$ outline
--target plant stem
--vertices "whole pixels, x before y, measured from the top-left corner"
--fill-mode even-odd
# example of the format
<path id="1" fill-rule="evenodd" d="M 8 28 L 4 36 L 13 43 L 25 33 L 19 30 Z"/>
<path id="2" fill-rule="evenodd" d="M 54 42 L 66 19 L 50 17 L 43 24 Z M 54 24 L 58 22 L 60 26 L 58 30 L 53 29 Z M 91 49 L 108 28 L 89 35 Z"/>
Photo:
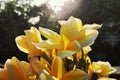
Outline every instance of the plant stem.
<path id="1" fill-rule="evenodd" d="M 47 60 L 50 65 L 52 64 L 52 60 L 49 58 L 47 54 L 43 52 L 42 57 L 46 60 Z"/>

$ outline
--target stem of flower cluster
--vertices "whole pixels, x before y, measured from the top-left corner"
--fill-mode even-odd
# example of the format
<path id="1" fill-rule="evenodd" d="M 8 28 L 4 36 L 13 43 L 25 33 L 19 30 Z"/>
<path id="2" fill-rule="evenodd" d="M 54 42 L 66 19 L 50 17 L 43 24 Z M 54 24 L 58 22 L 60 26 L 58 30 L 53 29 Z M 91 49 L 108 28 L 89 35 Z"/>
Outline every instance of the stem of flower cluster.
<path id="1" fill-rule="evenodd" d="M 52 61 L 45 52 L 44 54 L 43 52 L 42 57 L 46 60 L 47 60 L 50 65 L 52 64 Z"/>

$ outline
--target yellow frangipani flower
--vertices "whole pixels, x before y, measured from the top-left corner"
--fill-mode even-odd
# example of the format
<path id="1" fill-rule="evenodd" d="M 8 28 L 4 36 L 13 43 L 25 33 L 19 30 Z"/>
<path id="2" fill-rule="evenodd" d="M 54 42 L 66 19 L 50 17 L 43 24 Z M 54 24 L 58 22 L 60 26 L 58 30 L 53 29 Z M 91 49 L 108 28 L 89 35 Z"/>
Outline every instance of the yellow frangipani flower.
<path id="1" fill-rule="evenodd" d="M 44 69 L 48 72 L 50 73 L 50 67 L 49 69 L 50 65 L 45 59 L 41 57 L 39 61 L 38 57 L 33 57 L 35 56 L 31 57 L 30 64 L 35 73 L 40 73 L 38 72 Z M 31 55 L 30 54 L 30 56 L 31 56 Z"/>
<path id="2" fill-rule="evenodd" d="M 68 72 L 65 71 L 63 63 L 61 58 L 57 56 L 55 57 L 54 58 L 51 65 L 51 70 L 49 73 L 44 67 L 43 70 L 40 71 L 39 75 L 39 79 L 42 80 L 87 80 L 89 77 L 87 73 L 79 69 L 72 70 Z"/>
<path id="3" fill-rule="evenodd" d="M 88 74 L 85 72 L 79 69 L 74 69 L 76 70 L 72 70 L 65 74 L 60 80 L 88 80 L 89 78 Z"/>
<path id="4" fill-rule="evenodd" d="M 12 57 L 12 59 L 9 59 L 5 62 L 4 67 L 5 68 L 0 68 L 0 80 L 89 80 L 92 76 L 93 72 L 94 73 L 98 74 L 98 79 L 96 80 L 115 80 L 117 79 L 109 78 L 108 79 L 108 75 L 116 71 L 116 69 L 112 67 L 111 66 L 109 62 L 101 62 L 103 61 L 93 62 L 91 63 L 90 57 L 88 56 L 88 52 L 92 51 L 91 50 L 91 47 L 90 47 L 94 42 L 97 36 L 98 36 L 98 32 L 97 29 L 101 28 L 102 25 L 95 24 L 87 24 L 83 25 L 81 20 L 72 16 L 66 21 L 64 20 L 60 20 L 59 22 L 61 26 L 59 34 L 51 30 L 44 28 L 40 27 L 38 31 L 35 27 L 31 27 L 31 29 L 27 30 L 25 30 L 25 35 L 21 35 L 17 37 L 16 38 L 15 40 L 18 48 L 22 51 L 29 54 L 28 56 L 29 62 L 30 63 L 23 61 L 19 61 L 16 57 Z M 41 33 L 46 39 L 47 40 L 42 40 Z"/>
<path id="5" fill-rule="evenodd" d="M 105 62 L 99 61 L 97 62 L 92 62 L 92 64 L 93 72 L 97 73 L 99 77 L 103 77 L 107 76 L 112 73 L 116 71 L 116 69 L 112 67 L 111 66 L 109 62 Z"/>
<path id="6" fill-rule="evenodd" d="M 86 61 L 90 61 L 88 62 L 91 63 L 91 61 L 89 57 L 87 56 L 90 51 L 92 50 L 90 46 L 86 46 L 82 48 L 82 50 L 81 49 L 80 51 L 76 53 L 76 58 L 78 62 L 82 57 L 82 51 L 83 49 L 83 53 L 85 59 L 86 57 Z M 73 61 L 73 56 L 70 56 L 67 58 Z"/>
<path id="7" fill-rule="evenodd" d="M 42 48 L 51 49 L 57 49 L 57 55 L 58 55 L 63 52 L 65 52 L 69 54 L 64 54 L 63 58 L 65 55 L 65 57 L 74 53 L 73 52 L 75 53 L 76 50 L 77 52 L 80 47 L 79 43 L 77 41 L 73 41 L 73 42 L 69 44 L 67 48 L 64 47 L 64 44 L 65 46 L 67 41 L 64 37 L 60 37 L 62 36 L 53 31 L 45 28 L 41 28 L 41 26 L 39 29 L 41 34 L 47 38 L 48 40 L 45 41 L 45 40 L 39 43 L 34 43 L 34 44 L 38 49 Z M 64 39 L 64 42 L 60 40 L 63 39 Z"/>
<path id="8" fill-rule="evenodd" d="M 60 79 L 66 71 L 65 70 L 63 63 L 61 58 L 57 56 L 56 55 L 53 59 L 51 64 L 50 64 L 46 61 L 45 60 L 45 59 L 41 57 L 40 62 L 37 57 L 33 58 L 33 59 L 30 64 L 31 64 L 32 68 L 35 72 L 39 74 L 40 71 L 44 70 L 48 72 L 50 74 L 58 79 Z"/>
<path id="9" fill-rule="evenodd" d="M 58 79 L 57 78 L 53 76 L 45 70 L 41 70 L 39 74 L 39 79 L 42 80 L 60 80 Z"/>
<path id="10" fill-rule="evenodd" d="M 41 28 L 39 28 L 40 32 L 43 36 L 47 38 L 47 40 L 40 43 L 35 44 L 36 47 L 39 48 L 44 47 L 42 48 L 53 49 L 57 49 L 57 55 L 63 58 L 71 55 L 74 54 L 80 50 L 82 46 L 83 47 L 88 46 L 90 44 L 95 40 L 98 34 L 98 32 L 99 31 L 95 30 L 101 27 L 101 25 L 95 24 L 89 25 L 91 24 L 83 25 L 82 27 L 82 23 L 80 19 L 72 17 L 71 17 L 67 20 L 69 21 L 61 21 L 63 20 L 59 21 L 60 25 L 61 23 L 60 34 L 57 33 L 51 30 L 44 28 L 39 27 Z"/>
<path id="11" fill-rule="evenodd" d="M 8 59 L 5 64 L 3 70 L 1 67 L 0 70 L 0 80 L 29 80 L 29 76 L 31 75 L 31 69 L 29 63 L 25 62 L 26 61 L 21 61 L 21 62 L 15 57 L 11 58 L 13 59 Z"/>
<path id="12" fill-rule="evenodd" d="M 88 45 L 93 42 L 96 38 L 98 34 L 98 32 L 99 31 L 95 30 L 101 27 L 101 25 L 95 24 L 88 24 L 82 25 L 82 21 L 79 19 L 72 16 L 66 21 L 61 21 L 63 20 L 59 21 L 59 22 L 61 26 L 60 31 L 60 35 L 64 35 L 67 39 L 71 41 L 76 40 L 79 42 L 81 47 L 87 46 Z"/>
<path id="13" fill-rule="evenodd" d="M 54 57 L 52 62 L 51 69 L 51 74 L 57 78 L 58 79 L 59 79 L 66 73 L 62 59 L 60 57 L 56 56 L 57 57 Z"/>
<path id="14" fill-rule="evenodd" d="M 22 51 L 26 53 L 37 55 L 41 55 L 42 53 L 42 51 L 41 50 L 36 48 L 33 44 L 34 43 L 38 43 L 42 41 L 40 33 L 35 27 L 31 27 L 31 29 L 29 30 L 25 30 L 25 35 L 23 35 L 16 37 L 15 42 L 16 40 L 17 47 Z"/>
<path id="15" fill-rule="evenodd" d="M 61 79 L 59 79 L 50 74 L 45 70 L 40 71 L 39 78 L 41 80 L 88 80 L 89 78 L 88 74 L 85 72 L 79 69 L 74 69 L 76 70 L 72 70 L 67 73 L 64 75 L 63 75 Z"/>

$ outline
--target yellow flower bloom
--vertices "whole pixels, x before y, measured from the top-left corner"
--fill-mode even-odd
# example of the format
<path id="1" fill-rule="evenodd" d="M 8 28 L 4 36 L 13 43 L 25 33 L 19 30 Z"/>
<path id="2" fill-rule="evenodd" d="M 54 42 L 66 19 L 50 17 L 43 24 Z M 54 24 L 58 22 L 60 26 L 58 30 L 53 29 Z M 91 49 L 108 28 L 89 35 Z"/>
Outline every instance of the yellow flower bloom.
<path id="1" fill-rule="evenodd" d="M 67 43 L 68 46 L 65 48 L 64 45 L 66 45 L 67 40 L 63 37 L 60 36 L 62 35 L 60 35 L 55 32 L 54 32 L 51 30 L 45 28 L 41 28 L 40 26 L 39 30 L 40 28 L 40 33 L 46 37 L 47 39 L 48 37 L 48 40 L 40 42 L 41 43 L 34 43 L 35 46 L 39 49 L 40 48 L 53 49 L 57 49 L 57 55 L 63 57 L 65 57 L 74 53 L 77 51 L 78 51 L 78 50 L 80 47 L 79 43 L 76 41 L 74 41 L 68 45 Z M 63 53 L 69 53 L 67 54 L 62 55 L 64 56 L 58 55 Z M 63 41 L 64 38 L 64 43 Z M 72 49 L 73 48 L 75 49 Z"/>
<path id="2" fill-rule="evenodd" d="M 40 72 L 39 77 L 40 80 L 88 80 L 89 78 L 88 74 L 85 72 L 79 69 L 74 69 L 76 70 L 72 70 L 67 73 L 64 75 L 63 76 L 61 79 L 59 79 L 48 73 L 47 71 L 43 70 Z"/>
<path id="3" fill-rule="evenodd" d="M 56 56 L 57 57 L 54 57 L 52 62 L 51 69 L 51 74 L 57 78 L 58 79 L 59 79 L 66 73 L 62 59 L 60 57 Z"/>
<path id="4" fill-rule="evenodd" d="M 39 73 L 39 71 L 43 70 L 44 68 L 47 72 L 50 72 L 50 68 L 49 68 L 50 67 L 50 64 L 45 59 L 41 57 L 39 61 L 38 57 L 34 57 L 34 56 L 30 57 L 31 59 L 30 59 L 30 63 L 33 70 L 34 70 L 35 73 Z M 31 56 L 31 55 L 30 55 Z"/>
<path id="5" fill-rule="evenodd" d="M 56 78 L 49 73 L 45 70 L 41 70 L 39 74 L 39 79 L 42 80 L 60 80 Z"/>
<path id="6" fill-rule="evenodd" d="M 100 61 L 96 62 L 92 62 L 93 72 L 97 73 L 99 77 L 102 77 L 107 76 L 112 73 L 116 71 L 116 69 L 112 67 L 111 66 L 109 62 L 105 62 Z"/>
<path id="7" fill-rule="evenodd" d="M 68 72 L 65 71 L 63 63 L 61 58 L 57 56 L 55 57 L 54 58 L 50 67 L 51 69 L 50 73 L 49 71 L 48 73 L 48 69 L 47 71 L 44 67 L 42 71 L 42 68 L 39 73 L 39 79 L 42 80 L 74 80 L 72 79 L 77 80 L 87 80 L 89 77 L 87 73 L 79 69 L 72 70 Z"/>
<path id="8" fill-rule="evenodd" d="M 21 62 L 15 57 L 11 58 L 13 59 L 8 59 L 5 64 L 3 70 L 1 67 L 0 72 L 0 80 L 29 80 L 29 77 L 31 73 L 31 69 L 29 63 L 25 62 L 26 61 L 21 61 Z"/>
<path id="9" fill-rule="evenodd" d="M 61 58 L 57 56 L 56 55 L 53 59 L 52 64 L 49 64 L 45 59 L 41 57 L 40 62 L 37 57 L 34 57 L 30 64 L 31 64 L 32 67 L 35 72 L 38 73 L 43 70 L 47 71 L 48 73 L 52 75 L 58 79 L 60 79 L 66 71 L 65 71 L 63 63 Z"/>
<path id="10" fill-rule="evenodd" d="M 57 33 L 51 30 L 45 28 L 41 28 L 41 26 L 39 29 L 41 34 L 47 38 L 47 40 L 41 43 L 39 43 L 35 44 L 36 47 L 41 48 L 41 47 L 49 49 L 57 49 L 57 55 L 63 58 L 71 55 L 74 54 L 80 50 L 82 46 L 83 47 L 88 46 L 90 44 L 95 40 L 98 34 L 98 31 L 94 29 L 97 29 L 101 27 L 101 25 L 94 24 L 90 25 L 91 24 L 83 25 L 82 27 L 82 23 L 80 19 L 72 17 L 71 17 L 67 20 L 69 21 L 59 21 L 60 25 L 61 23 L 60 34 Z M 84 27 L 85 25 L 85 29 Z"/>
<path id="11" fill-rule="evenodd" d="M 88 74 L 85 72 L 79 69 L 74 69 L 76 70 L 72 70 L 65 74 L 60 80 L 88 80 L 89 78 Z"/>
<path id="12" fill-rule="evenodd" d="M 29 54 L 28 57 L 30 63 L 23 61 L 19 61 L 16 57 L 12 57 L 12 59 L 8 59 L 5 63 L 4 68 L 0 68 L 0 80 L 87 80 L 91 78 L 93 72 L 94 73 L 98 74 L 98 79 L 96 80 L 115 80 L 117 79 L 109 78 L 108 79 L 108 75 L 116 71 L 116 69 L 112 67 L 111 66 L 109 62 L 101 62 L 103 61 L 93 62 L 91 64 L 91 61 L 87 53 L 91 51 L 91 47 L 90 47 L 95 40 L 98 35 L 98 33 L 97 29 L 101 28 L 102 25 L 94 24 L 87 24 L 83 25 L 81 20 L 77 18 L 73 17 L 71 17 L 66 21 L 62 21 L 64 20 L 59 21 L 59 22 L 61 26 L 60 30 L 60 34 L 57 33 L 51 30 L 44 28 L 39 27 L 39 32 L 35 27 L 31 27 L 31 29 L 27 30 L 25 30 L 25 35 L 21 35 L 17 37 L 16 38 L 15 40 L 18 48 L 22 51 Z M 42 40 L 41 35 L 42 34 L 46 39 L 47 40 Z"/>
<path id="13" fill-rule="evenodd" d="M 16 37 L 15 42 L 16 40 L 17 47 L 22 51 L 26 53 L 37 55 L 41 55 L 42 53 L 42 51 L 41 50 L 36 48 L 33 44 L 34 43 L 38 43 L 42 41 L 40 33 L 35 27 L 31 27 L 31 29 L 29 30 L 25 30 L 25 35 L 23 35 Z"/>
<path id="14" fill-rule="evenodd" d="M 67 21 L 59 21 L 60 25 L 61 23 L 60 35 L 64 35 L 67 39 L 71 41 L 76 40 L 79 42 L 81 47 L 87 46 L 89 44 L 93 42 L 96 38 L 98 34 L 98 31 L 94 29 L 97 29 L 101 27 L 101 25 L 96 24 L 92 24 L 82 25 L 82 21 L 80 19 L 76 18 L 75 18 L 71 16 Z"/>

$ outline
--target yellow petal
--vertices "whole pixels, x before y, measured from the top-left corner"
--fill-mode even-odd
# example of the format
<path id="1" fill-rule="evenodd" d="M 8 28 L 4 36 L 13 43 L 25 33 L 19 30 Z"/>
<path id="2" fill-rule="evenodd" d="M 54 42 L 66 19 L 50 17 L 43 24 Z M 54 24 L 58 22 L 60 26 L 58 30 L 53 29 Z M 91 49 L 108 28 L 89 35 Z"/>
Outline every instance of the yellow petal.
<path id="1" fill-rule="evenodd" d="M 82 51 L 80 50 L 76 55 L 77 60 L 80 61 L 78 60 L 82 58 Z"/>
<path id="2" fill-rule="evenodd" d="M 91 64 L 90 62 L 88 69 L 88 73 L 90 77 L 92 77 L 93 71 L 93 69 Z"/>
<path id="3" fill-rule="evenodd" d="M 29 63 L 25 62 L 26 61 L 22 61 L 20 62 L 16 57 L 12 57 L 11 61 L 14 65 L 16 67 L 17 73 L 21 79 L 28 80 L 29 79 L 30 67 Z"/>
<path id="4" fill-rule="evenodd" d="M 70 26 L 76 27 L 78 32 L 79 31 L 82 29 L 82 21 L 79 19 L 72 16 L 68 19 L 68 21 L 61 20 L 57 21 L 61 24 L 60 25 L 68 24 Z"/>
<path id="5" fill-rule="evenodd" d="M 71 26 L 75 25 L 73 26 L 76 27 L 79 32 L 82 28 L 82 21 L 79 19 L 72 16 L 68 19 L 68 21 Z"/>
<path id="6" fill-rule="evenodd" d="M 52 75 L 58 78 L 59 80 L 63 75 L 63 67 L 64 69 L 62 59 L 60 57 L 56 56 L 57 57 L 54 57 L 51 68 L 52 68 Z"/>
<path id="7" fill-rule="evenodd" d="M 39 29 L 42 35 L 49 39 L 51 39 L 57 42 L 58 43 L 59 43 L 60 37 L 60 35 L 53 31 L 52 30 L 40 27 L 39 28 Z"/>
<path id="8" fill-rule="evenodd" d="M 39 74 L 39 79 L 42 80 L 59 80 L 50 74 L 45 70 L 41 70 Z"/>
<path id="9" fill-rule="evenodd" d="M 92 50 L 90 46 L 87 46 L 83 47 L 83 50 L 84 54 L 88 55 L 86 54 Z"/>
<path id="10" fill-rule="evenodd" d="M 7 69 L 6 69 L 2 68 L 4 69 L 0 68 L 0 80 L 9 80 Z"/>
<path id="11" fill-rule="evenodd" d="M 58 44 L 52 40 L 45 40 L 47 41 L 43 41 L 39 43 L 32 43 L 39 49 L 43 49 L 41 48 L 50 49 L 58 49 L 59 48 L 59 44 Z"/>
<path id="12" fill-rule="evenodd" d="M 81 47 L 78 41 L 74 40 L 75 41 L 71 42 L 68 44 L 66 49 L 69 50 L 73 50 L 78 51 L 82 48 Z"/>
<path id="13" fill-rule="evenodd" d="M 8 73 L 10 80 L 25 80 L 21 77 L 20 77 L 17 71 L 17 69 L 14 64 L 15 63 L 12 63 L 10 59 L 8 61 L 7 59 L 6 65 L 8 72 Z"/>
<path id="14" fill-rule="evenodd" d="M 100 65 L 97 64 L 99 63 L 92 62 L 92 66 L 95 73 L 101 73 L 102 71 L 102 69 Z"/>
<path id="15" fill-rule="evenodd" d="M 77 41 L 75 39 L 74 41 L 69 43 L 65 50 L 62 50 L 58 52 L 58 56 L 62 58 L 64 58 L 70 56 L 78 52 L 81 48 L 81 47 Z M 70 58 L 71 57 L 69 57 L 69 58 Z"/>
<path id="16" fill-rule="evenodd" d="M 41 53 L 42 55 L 41 50 L 37 49 L 33 44 L 34 43 L 38 43 L 42 41 L 41 38 L 40 33 L 35 27 L 31 27 L 31 29 L 29 30 L 25 30 L 25 31 L 27 42 L 30 48 L 31 52 L 32 53 L 36 54 L 40 54 L 41 56 Z"/>
<path id="17" fill-rule="evenodd" d="M 33 41 L 35 43 L 39 43 L 41 41 L 41 37 L 40 34 L 36 28 L 32 27 L 31 28 L 30 30 L 25 30 L 26 35 L 24 35 L 16 37 L 15 42 L 16 40 L 17 47 L 22 51 L 26 53 L 33 53 L 37 55 L 41 55 L 42 54 L 41 50 L 37 49 L 33 44 Z"/>
<path id="18" fill-rule="evenodd" d="M 80 58 L 82 58 L 82 50 L 80 50 L 76 55 L 77 60 L 79 61 Z M 91 62 L 89 56 L 88 58 L 87 53 L 84 52 L 84 51 L 83 49 L 84 54 L 84 56 L 85 56 L 87 61 L 90 62 Z"/>
<path id="19" fill-rule="evenodd" d="M 31 53 L 30 48 L 27 42 L 26 36 L 22 35 L 24 36 L 20 36 L 16 37 L 15 42 L 16 40 L 17 47 L 22 51 L 26 53 L 30 53 L 30 51 Z"/>
<path id="20" fill-rule="evenodd" d="M 28 63 L 27 62 L 23 61 L 23 62 L 20 62 L 16 57 L 12 57 L 12 59 L 8 59 L 5 64 L 4 69 L 2 69 L 2 73 L 3 73 L 1 76 L 1 70 L 0 68 L 0 80 L 29 80 L 29 76 L 30 70 L 29 71 L 30 66 L 28 67 Z M 24 62 L 24 63 L 27 63 L 27 64 L 20 64 Z M 2 75 L 4 78 L 1 77 Z"/>
<path id="21" fill-rule="evenodd" d="M 70 41 L 70 40 L 65 37 L 67 36 L 61 35 L 60 44 L 60 48 L 61 50 L 66 49 L 67 46 Z"/>
<path id="22" fill-rule="evenodd" d="M 61 25 L 66 24 L 68 22 L 64 20 L 60 20 L 57 22 Z"/>
<path id="23" fill-rule="evenodd" d="M 34 58 L 31 62 L 31 65 L 33 69 L 35 72 L 39 73 L 40 70 L 44 69 L 49 72 L 50 72 L 50 70 L 48 66 L 48 64 L 43 63 L 43 62 L 38 60 L 38 58 Z"/>
<path id="24" fill-rule="evenodd" d="M 29 77 L 31 73 L 32 75 L 32 70 L 30 64 L 24 61 L 21 61 L 19 64 L 20 68 L 22 73 L 20 73 L 24 76 L 25 80 L 29 80 Z"/>
<path id="25" fill-rule="evenodd" d="M 17 47 L 22 51 L 26 53 L 30 53 L 28 54 L 32 53 L 37 54 L 37 55 L 42 54 L 41 50 L 37 49 L 33 44 L 28 42 L 27 39 L 27 37 L 23 35 L 24 36 L 20 36 L 16 37 L 15 42 L 16 40 Z M 31 45 L 31 46 L 30 47 L 30 45 Z"/>
<path id="26" fill-rule="evenodd" d="M 117 80 L 117 79 L 105 77 L 101 77 L 96 80 Z"/>
<path id="27" fill-rule="evenodd" d="M 87 73 L 79 69 L 75 69 L 77 70 L 72 70 L 65 74 L 60 80 L 88 80 L 89 77 Z"/>
<path id="28" fill-rule="evenodd" d="M 73 39 L 77 40 L 80 44 L 82 48 L 83 47 L 86 46 L 90 44 L 95 40 L 98 35 L 98 31 L 97 30 L 89 29 L 85 29 L 87 30 L 83 30 L 78 33 Z"/>
<path id="29" fill-rule="evenodd" d="M 28 38 L 28 41 L 37 43 L 41 41 L 42 41 L 40 33 L 35 27 L 31 27 L 31 29 L 29 30 L 25 30 L 26 37 Z"/>
<path id="30" fill-rule="evenodd" d="M 88 57 L 85 58 L 89 57 L 87 56 L 88 52 L 92 51 L 91 50 L 91 47 L 87 46 L 86 46 L 82 48 L 83 50 L 84 55 Z M 82 51 L 81 49 L 78 53 L 77 51 L 76 57 L 79 62 L 80 57 L 81 59 L 82 57 Z"/>
<path id="31" fill-rule="evenodd" d="M 101 28 L 102 25 L 97 24 L 93 23 L 95 24 L 85 24 L 82 29 L 90 29 L 88 28 L 93 29 L 97 29 Z"/>
<path id="32" fill-rule="evenodd" d="M 68 57 L 69 56 L 75 54 L 78 50 L 77 51 L 73 50 L 61 50 L 63 51 L 58 51 L 57 57 L 58 56 L 62 58 Z"/>
<path id="33" fill-rule="evenodd" d="M 93 72 L 94 70 L 94 72 L 99 74 L 99 76 L 104 76 L 102 77 L 107 76 L 110 74 L 115 72 L 117 70 L 115 68 L 111 67 L 110 63 L 109 62 L 105 62 L 99 61 L 97 62 L 92 62 Z"/>
<path id="34" fill-rule="evenodd" d="M 69 22 L 65 24 L 62 24 L 60 30 L 60 35 L 63 35 L 67 38 L 71 40 L 74 36 L 75 35 L 79 32 L 78 31 L 76 27 L 75 28 L 76 25 L 73 21 L 73 23 L 72 25 L 70 21 L 70 24 Z"/>
<path id="35" fill-rule="evenodd" d="M 17 75 L 18 73 L 20 77 L 23 78 L 24 78 L 24 76 L 21 68 L 20 67 L 21 65 L 19 61 L 16 57 L 12 57 L 11 62 L 11 64 L 12 62 L 15 67 L 17 71 Z M 24 68 L 23 67 L 23 69 L 24 69 Z"/>

